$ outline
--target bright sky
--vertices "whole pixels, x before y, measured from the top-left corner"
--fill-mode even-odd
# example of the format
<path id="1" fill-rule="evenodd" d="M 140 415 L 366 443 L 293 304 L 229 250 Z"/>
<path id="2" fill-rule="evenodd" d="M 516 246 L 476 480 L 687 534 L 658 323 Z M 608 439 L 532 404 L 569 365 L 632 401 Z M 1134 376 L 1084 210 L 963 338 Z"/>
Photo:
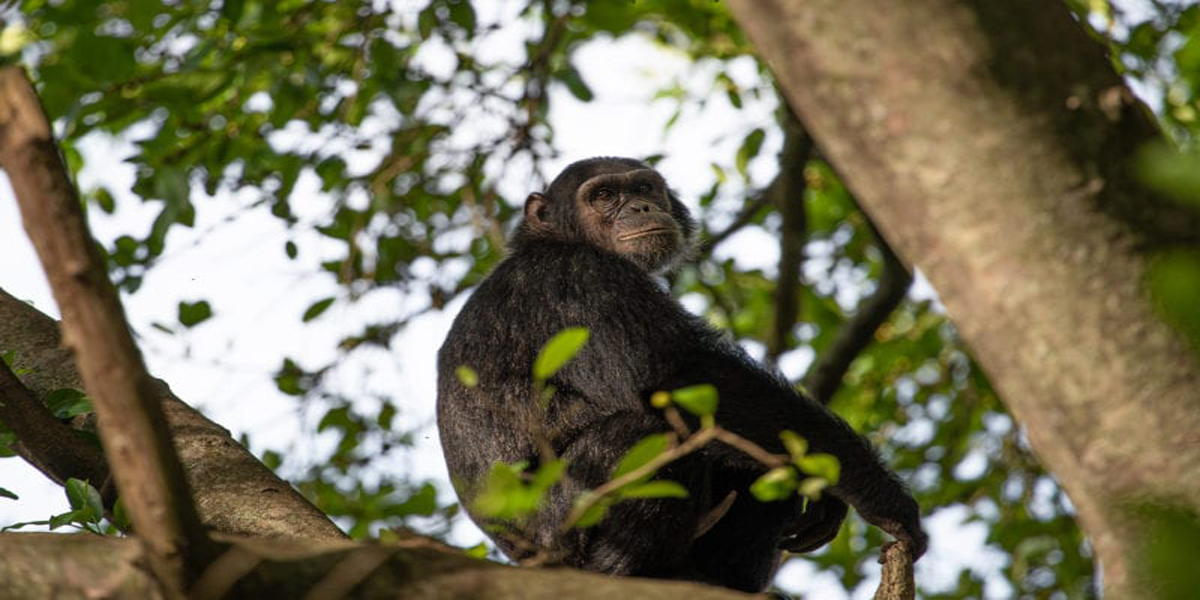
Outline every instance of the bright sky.
<path id="1" fill-rule="evenodd" d="M 301 325 L 299 317 L 311 302 L 339 291 L 317 267 L 334 249 L 317 234 L 288 232 L 264 210 L 242 211 L 251 200 L 224 195 L 213 201 L 196 189 L 197 227 L 172 229 L 164 259 L 151 271 L 138 294 L 125 297 L 125 306 L 153 374 L 168 382 L 176 394 L 237 435 L 249 433 L 254 451 L 291 448 L 306 415 L 276 389 L 271 377 L 285 355 L 311 366 L 332 359 L 336 340 L 368 323 L 421 305 L 420 299 L 404 298 L 394 291 L 375 292 L 349 308 L 340 302 L 313 323 Z M 742 110 L 733 110 L 721 94 L 711 98 L 704 108 L 686 112 L 668 136 L 661 129 L 674 108 L 670 101 L 650 101 L 654 91 L 675 80 L 705 94 L 713 65 L 693 65 L 684 57 L 636 36 L 616 42 L 597 41 L 580 50 L 576 63 L 598 97 L 586 105 L 561 91 L 554 93 L 551 117 L 561 158 L 549 171 L 589 155 L 667 155 L 659 169 L 693 208 L 696 196 L 710 185 L 708 163 L 734 155 L 740 136 L 713 139 L 713 131 L 742 132 L 773 123 L 771 103 L 750 100 Z M 440 480 L 446 500 L 452 498 L 434 427 L 435 355 L 461 299 L 445 312 L 419 317 L 400 335 L 391 353 L 375 352 L 335 371 L 332 383 L 352 397 L 370 398 L 372 390 L 399 396 L 402 427 L 423 427 L 416 448 L 403 463 L 389 466 L 390 473 Z M 966 512 L 951 508 L 926 521 L 932 548 L 918 565 L 917 578 L 926 584 L 950 584 L 962 564 L 993 575 L 1005 562 L 1003 555 L 983 548 L 985 527 L 961 522 Z M 85 189 L 102 180 L 118 193 L 118 212 L 110 217 L 93 210 L 93 232 L 106 243 L 120 233 L 147 231 L 154 212 L 128 193 L 133 169 L 120 161 L 133 151 L 127 143 L 92 137 L 82 147 L 88 165 L 79 180 Z M 57 314 L 39 265 L 24 234 L 6 178 L 0 184 L 0 287 L 51 314 Z M 63 492 L 19 459 L 0 460 L 0 485 L 20 495 L 19 503 L 0 499 L 0 525 L 44 518 L 67 509 Z M 719 250 L 746 264 L 772 270 L 777 256 L 777 241 L 759 229 L 749 229 L 724 243 Z M 788 591 L 808 591 L 821 598 L 844 597 L 831 575 L 816 574 L 805 562 L 786 565 L 778 582 Z M 209 299 L 216 317 L 191 331 L 171 337 L 151 327 L 151 323 L 175 324 L 177 302 Z M 298 183 L 294 206 L 301 219 L 319 219 L 328 205 L 312 176 Z M 779 136 L 772 131 L 752 172 L 756 185 L 772 177 Z M 500 189 L 510 199 L 522 199 L 534 184 L 525 176 L 507 178 Z M 464 518 L 452 535 L 455 542 L 470 547 L 484 536 Z M 748 59 L 733 69 L 734 79 L 748 82 L 758 75 Z M 811 357 L 800 355 L 782 363 L 791 376 L 799 374 Z M 282 247 L 289 235 L 302 249 L 298 261 L 287 260 Z M 335 442 L 333 437 L 318 437 L 307 454 L 318 457 Z M 878 577 L 878 567 L 852 597 L 870 597 Z M 1008 585 L 994 580 L 988 585 L 988 597 L 1010 596 Z M 499 53 L 517 37 L 489 41 L 489 56 Z M 288 458 L 303 462 L 307 457 L 289 450 Z M 425 58 L 436 68 L 437 56 Z"/>

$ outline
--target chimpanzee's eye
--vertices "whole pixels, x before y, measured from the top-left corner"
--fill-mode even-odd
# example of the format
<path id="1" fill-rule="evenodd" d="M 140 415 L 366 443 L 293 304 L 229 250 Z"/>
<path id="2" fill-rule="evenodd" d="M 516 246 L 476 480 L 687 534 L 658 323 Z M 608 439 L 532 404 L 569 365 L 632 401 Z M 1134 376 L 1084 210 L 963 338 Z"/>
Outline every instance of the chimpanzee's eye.
<path id="1" fill-rule="evenodd" d="M 635 192 L 640 195 L 649 195 L 653 191 L 653 187 L 647 183 L 639 183 L 635 188 Z"/>
<path id="2" fill-rule="evenodd" d="M 593 195 L 593 200 L 604 201 L 609 201 L 612 197 L 612 192 L 607 188 L 599 188 Z"/>

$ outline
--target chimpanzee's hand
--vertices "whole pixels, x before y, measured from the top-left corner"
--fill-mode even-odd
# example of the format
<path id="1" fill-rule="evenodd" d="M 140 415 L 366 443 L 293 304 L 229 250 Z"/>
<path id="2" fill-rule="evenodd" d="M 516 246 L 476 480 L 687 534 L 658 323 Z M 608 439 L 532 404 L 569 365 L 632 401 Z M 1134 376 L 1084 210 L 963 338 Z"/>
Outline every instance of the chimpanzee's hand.
<path id="1" fill-rule="evenodd" d="M 887 486 L 891 488 L 868 498 L 856 499 L 852 502 L 856 510 L 866 521 L 880 528 L 908 546 L 915 562 L 926 551 L 928 543 L 928 536 L 921 528 L 919 507 L 917 503 L 903 486 L 897 482 L 894 486 Z"/>
<path id="2" fill-rule="evenodd" d="M 795 519 L 783 532 L 783 537 L 778 548 L 794 553 L 802 553 L 814 551 L 833 540 L 838 533 L 848 510 L 845 502 L 829 494 L 823 494 L 819 500 L 810 501 L 805 512 L 797 515 Z"/>

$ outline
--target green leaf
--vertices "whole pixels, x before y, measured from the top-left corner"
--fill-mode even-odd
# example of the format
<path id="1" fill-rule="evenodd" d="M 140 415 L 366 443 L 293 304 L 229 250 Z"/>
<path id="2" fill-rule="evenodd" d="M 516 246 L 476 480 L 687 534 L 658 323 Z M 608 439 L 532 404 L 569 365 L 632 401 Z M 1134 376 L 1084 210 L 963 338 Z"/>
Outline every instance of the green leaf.
<path id="1" fill-rule="evenodd" d="M 602 499 L 589 507 L 575 524 L 575 528 L 585 528 L 593 526 L 600 522 L 604 517 L 613 500 L 607 499 Z M 589 497 L 586 493 L 577 499 L 577 505 L 582 503 L 584 499 Z"/>
<path id="2" fill-rule="evenodd" d="M 560 75 L 561 79 L 568 89 L 571 94 L 581 101 L 585 102 L 589 102 L 594 99 L 594 94 L 590 88 L 583 79 L 580 73 L 572 66 L 568 66 Z"/>
<path id="3" fill-rule="evenodd" d="M 271 450 L 267 450 L 263 452 L 261 460 L 265 466 L 273 470 L 278 469 L 282 463 L 282 458 L 279 453 Z"/>
<path id="4" fill-rule="evenodd" d="M 716 387 L 710 384 L 699 384 L 678 389 L 672 392 L 672 398 L 677 404 L 689 412 L 702 417 L 714 415 L 717 407 L 718 393 Z"/>
<path id="5" fill-rule="evenodd" d="M 1197 308 L 1200 297 L 1200 253 L 1186 250 L 1175 250 L 1159 254 L 1151 264 L 1148 276 L 1148 287 L 1158 310 L 1163 314 L 1165 320 L 1188 337 L 1196 348 L 1200 348 L 1200 312 Z"/>
<path id="6" fill-rule="evenodd" d="M 794 461 L 798 460 L 806 454 L 808 449 L 808 445 L 806 440 L 794 432 L 789 430 L 784 430 L 778 435 L 783 443 L 786 450 Z"/>
<path id="7" fill-rule="evenodd" d="M 483 559 L 487 557 L 489 549 L 486 543 L 482 542 L 469 548 L 468 548 L 463 551 L 468 557 Z"/>
<path id="8" fill-rule="evenodd" d="M 653 481 L 627 486 L 620 491 L 621 498 L 663 498 L 668 497 L 683 498 L 688 496 L 688 490 L 678 482 L 663 480 Z"/>
<path id="9" fill-rule="evenodd" d="M 470 35 L 473 33 L 476 27 L 476 14 L 471 2 L 466 0 L 449 4 L 449 17 L 450 21 L 457 25 Z"/>
<path id="10" fill-rule="evenodd" d="M 59 419 L 67 419 L 77 415 L 95 412 L 88 397 L 81 391 L 68 388 L 62 388 L 50 392 L 44 401 L 48 409 Z"/>
<path id="11" fill-rule="evenodd" d="M 1133 507 L 1132 513 L 1146 533 L 1136 555 L 1143 561 L 1147 576 L 1160 584 L 1155 597 L 1167 600 L 1183 600 L 1195 597 L 1195 591 L 1200 584 L 1200 572 L 1195 567 L 1197 540 L 1200 536 L 1200 515 L 1186 508 L 1160 503 L 1147 503 Z"/>
<path id="12" fill-rule="evenodd" d="M 1139 175 L 1143 181 L 1160 192 L 1171 196 L 1180 203 L 1200 208 L 1200 154 L 1178 152 L 1164 144 L 1152 144 L 1138 151 L 1136 165 Z"/>
<path id="13" fill-rule="evenodd" d="M 307 308 L 303 314 L 302 321 L 306 323 L 316 318 L 328 309 L 334 302 L 337 299 L 333 297 L 328 297 L 314 303 Z"/>
<path id="14" fill-rule="evenodd" d="M 750 160 L 758 155 L 765 138 L 765 131 L 761 128 L 756 128 L 746 137 L 736 153 L 735 163 L 738 171 L 745 177 L 747 173 L 748 164 Z"/>
<path id="15" fill-rule="evenodd" d="M 460 365 L 455 372 L 458 379 L 466 388 L 473 388 L 477 387 L 479 382 L 478 375 L 473 369 L 465 365 Z"/>
<path id="16" fill-rule="evenodd" d="M 797 486 L 797 472 L 791 466 L 775 467 L 757 479 L 750 487 L 750 491 L 758 500 L 766 502 L 786 499 L 794 492 Z"/>
<path id="17" fill-rule="evenodd" d="M 543 346 L 534 363 L 533 372 L 535 380 L 544 381 L 559 371 L 565 363 L 572 359 L 589 339 L 590 333 L 585 327 L 568 327 L 555 335 Z"/>
<path id="18" fill-rule="evenodd" d="M 112 518 L 115 525 L 124 531 L 128 531 L 132 529 L 132 525 L 129 516 L 122 499 L 118 497 L 114 505 L 112 513 Z"/>
<path id="19" fill-rule="evenodd" d="M 486 479 L 482 490 L 476 497 L 473 504 L 476 511 L 490 518 L 510 520 L 524 518 L 536 510 L 541 504 L 547 491 L 560 480 L 565 471 L 566 464 L 565 460 L 555 460 L 543 464 L 534 472 L 527 485 L 527 463 L 521 462 L 511 464 L 499 462 L 494 464 Z"/>
<path id="20" fill-rule="evenodd" d="M 82 522 L 98 523 L 104 515 L 104 509 L 102 499 L 98 491 L 85 481 L 69 477 L 65 486 L 67 496 L 70 505 L 78 515 Z"/>
<path id="21" fill-rule="evenodd" d="M 190 328 L 210 318 L 213 314 L 209 304 L 205 299 L 194 303 L 190 303 L 181 301 L 178 306 L 178 319 L 180 323 L 186 327 Z"/>
<path id="22" fill-rule="evenodd" d="M 10 525 L 0 528 L 0 532 L 14 531 L 29 526 L 37 526 L 50 525 L 50 520 L 41 520 L 39 521 L 30 521 L 14 523 Z"/>
<path id="23" fill-rule="evenodd" d="M 473 501 L 473 508 L 483 516 L 500 519 L 514 519 L 528 514 L 531 508 L 527 506 L 525 488 L 521 478 L 525 468 L 525 463 L 511 464 L 498 462 L 493 465 L 486 478 L 483 488 Z"/>
<path id="24" fill-rule="evenodd" d="M 391 401 L 384 401 L 376 418 L 376 422 L 379 427 L 385 429 L 391 429 L 393 421 L 398 412 L 396 407 Z"/>
<path id="25" fill-rule="evenodd" d="M 564 474 L 567 463 L 564 459 L 556 459 L 542 464 L 535 473 L 529 487 L 540 496 L 547 490 L 555 484 L 559 482 Z"/>
<path id="26" fill-rule="evenodd" d="M 438 508 L 436 488 L 431 484 L 425 484 L 411 495 L 403 502 L 389 507 L 384 512 L 386 516 L 393 517 L 423 516 L 427 517 L 435 514 Z"/>
<path id="27" fill-rule="evenodd" d="M 285 358 L 282 365 L 275 376 L 275 381 L 278 389 L 283 393 L 288 395 L 297 396 L 303 395 L 309 387 L 308 374 L 289 358 Z"/>
<path id="28" fill-rule="evenodd" d="M 816 477 L 820 477 L 825 479 L 832 484 L 836 483 L 840 477 L 840 463 L 836 457 L 830 454 L 820 453 L 813 453 L 805 456 L 799 460 L 798 465 L 806 474 Z"/>
<path id="29" fill-rule="evenodd" d="M 100 187 L 93 192 L 92 199 L 103 212 L 110 215 L 114 213 L 115 209 L 115 199 L 110 191 L 105 187 Z"/>
<path id="30" fill-rule="evenodd" d="M 798 492 L 808 499 L 819 500 L 822 491 L 830 485 L 829 481 L 820 477 L 809 477 L 801 481 L 798 487 Z"/>
<path id="31" fill-rule="evenodd" d="M 295 259 L 298 255 L 298 250 L 297 246 L 294 241 L 289 241 L 285 243 L 285 253 L 289 259 Z"/>
<path id="32" fill-rule="evenodd" d="M 81 510 L 75 510 L 53 516 L 49 519 L 48 524 L 51 530 L 70 524 L 87 522 L 85 519 L 85 511 Z"/>
<path id="33" fill-rule="evenodd" d="M 5 488 L 0 487 L 0 498 L 8 498 L 13 500 L 17 500 L 19 499 L 18 495 L 11 491 Z"/>
<path id="34" fill-rule="evenodd" d="M 610 477 L 614 479 L 622 476 L 644 465 L 666 451 L 670 444 L 670 433 L 651 434 L 642 439 L 627 451 L 618 463 Z M 647 479 L 653 473 L 647 473 Z"/>

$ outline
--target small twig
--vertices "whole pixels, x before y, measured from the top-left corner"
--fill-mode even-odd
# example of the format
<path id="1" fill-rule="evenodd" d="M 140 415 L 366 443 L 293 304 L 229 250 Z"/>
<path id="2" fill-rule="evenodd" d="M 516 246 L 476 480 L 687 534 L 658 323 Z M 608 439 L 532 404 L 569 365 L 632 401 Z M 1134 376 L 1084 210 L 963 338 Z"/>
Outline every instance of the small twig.
<path id="1" fill-rule="evenodd" d="M 771 453 L 755 443 L 728 430 L 714 427 L 717 432 L 716 438 L 726 444 L 734 447 L 766 466 L 772 468 L 785 465 L 790 461 L 788 456 Z"/>
<path id="2" fill-rule="evenodd" d="M 700 430 L 682 443 L 670 447 L 642 465 L 580 496 L 568 517 L 560 527 L 560 532 L 567 532 L 583 517 L 586 512 L 611 493 L 644 477 L 651 475 L 661 467 L 699 449 L 718 436 L 719 428 L 712 427 Z"/>
<path id="3" fill-rule="evenodd" d="M 664 410 L 664 416 L 669 424 L 678 436 L 682 439 L 689 437 L 691 435 L 691 431 L 677 409 L 673 406 L 667 406 Z"/>
<path id="4" fill-rule="evenodd" d="M 560 527 L 560 533 L 565 532 L 573 527 L 587 511 L 607 496 L 627 485 L 653 474 L 660 468 L 699 449 L 712 440 L 718 440 L 739 450 L 768 467 L 778 467 L 788 463 L 789 457 L 768 452 L 757 444 L 728 430 L 715 426 L 701 429 L 678 444 L 673 443 L 664 451 L 642 465 L 582 495 L 567 518 Z M 674 408 L 668 407 L 668 416 Z M 674 415 L 678 419 L 677 410 Z"/>
<path id="5" fill-rule="evenodd" d="M 768 193 L 781 216 L 780 249 L 779 269 L 775 291 L 775 311 L 770 335 L 768 339 L 765 360 L 768 365 L 774 365 L 781 354 L 789 349 L 791 334 L 799 316 L 799 291 L 805 244 L 807 239 L 807 216 L 804 202 L 805 182 L 804 169 L 814 150 L 814 144 L 797 119 L 784 107 L 784 126 L 785 138 L 779 160 L 779 172 L 769 189 Z"/>

